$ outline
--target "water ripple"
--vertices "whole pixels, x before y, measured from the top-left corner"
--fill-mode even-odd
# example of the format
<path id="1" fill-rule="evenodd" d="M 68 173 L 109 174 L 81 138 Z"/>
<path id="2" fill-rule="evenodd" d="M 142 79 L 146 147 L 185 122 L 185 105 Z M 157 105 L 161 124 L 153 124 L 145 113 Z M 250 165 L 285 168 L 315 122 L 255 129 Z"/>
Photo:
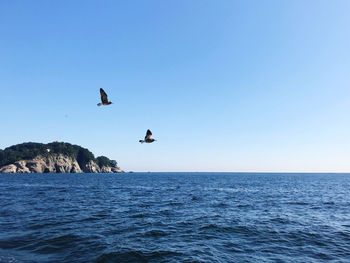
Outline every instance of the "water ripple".
<path id="1" fill-rule="evenodd" d="M 349 262 L 350 254 L 350 194 L 350 175 L 304 174 L 262 174 L 158 173 L 134 173 L 122 175 L 99 175 L 93 174 L 71 175 L 0 175 L 0 262 L 278 262 Z"/>

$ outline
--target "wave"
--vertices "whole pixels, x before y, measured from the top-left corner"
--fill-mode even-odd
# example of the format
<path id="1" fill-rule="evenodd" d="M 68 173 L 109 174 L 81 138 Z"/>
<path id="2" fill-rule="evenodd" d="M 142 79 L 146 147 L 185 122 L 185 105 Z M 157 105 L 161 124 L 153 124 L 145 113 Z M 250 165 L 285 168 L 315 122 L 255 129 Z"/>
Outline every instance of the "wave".
<path id="1" fill-rule="evenodd" d="M 172 261 L 176 262 L 176 259 L 182 256 L 183 254 L 178 252 L 170 251 L 160 251 L 148 252 L 137 250 L 131 250 L 127 251 L 121 251 L 115 252 L 105 253 L 101 255 L 93 262 L 98 263 L 121 263 L 128 262 L 126 263 L 135 262 L 146 262 L 153 261 L 166 260 L 166 262 L 172 262 Z"/>
<path id="2" fill-rule="evenodd" d="M 179 177 L 150 175 L 129 181 L 134 175 L 127 175 L 119 177 L 101 176 L 55 177 L 44 175 L 37 177 L 7 177 L 0 182 L 0 262 L 180 262 L 323 262 L 332 260 L 336 262 L 348 262 L 350 257 L 350 217 L 348 211 L 350 204 L 350 196 L 347 191 L 350 186 L 350 176 L 344 177 L 328 176 L 327 187 L 319 183 L 319 177 L 261 175 L 252 182 L 249 175 L 201 177 L 197 175 L 186 174 Z"/>

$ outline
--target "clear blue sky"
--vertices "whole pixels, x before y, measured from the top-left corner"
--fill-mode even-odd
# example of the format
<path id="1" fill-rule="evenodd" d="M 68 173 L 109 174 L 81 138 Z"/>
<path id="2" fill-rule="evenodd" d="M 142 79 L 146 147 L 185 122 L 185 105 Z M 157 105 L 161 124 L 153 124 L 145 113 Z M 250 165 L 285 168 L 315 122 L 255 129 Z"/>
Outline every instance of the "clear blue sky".
<path id="1" fill-rule="evenodd" d="M 301 0 L 279 1 L 188 0 L 78 1 L 27 1 L 1 0 L 0 5 L 0 85 L 1 105 L 0 149 L 27 141 L 43 142 L 64 141 L 80 145 L 89 149 L 96 155 L 104 155 L 117 160 L 123 169 L 138 171 L 221 171 L 350 172 L 350 0 Z M 101 87 L 108 93 L 113 105 L 106 107 L 97 107 Z M 143 138 L 147 129 L 151 129 L 158 142 L 140 145 L 138 140 Z"/>

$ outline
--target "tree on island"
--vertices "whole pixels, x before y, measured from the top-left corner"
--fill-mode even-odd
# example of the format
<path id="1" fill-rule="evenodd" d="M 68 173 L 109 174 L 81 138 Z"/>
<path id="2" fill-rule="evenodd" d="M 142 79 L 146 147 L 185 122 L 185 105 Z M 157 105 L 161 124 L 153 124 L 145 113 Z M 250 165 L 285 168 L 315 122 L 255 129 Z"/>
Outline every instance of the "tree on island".
<path id="1" fill-rule="evenodd" d="M 96 162 L 100 167 L 104 166 L 108 166 L 115 167 L 117 166 L 117 162 L 115 160 L 111 160 L 108 158 L 104 156 L 101 156 L 96 158 Z"/>

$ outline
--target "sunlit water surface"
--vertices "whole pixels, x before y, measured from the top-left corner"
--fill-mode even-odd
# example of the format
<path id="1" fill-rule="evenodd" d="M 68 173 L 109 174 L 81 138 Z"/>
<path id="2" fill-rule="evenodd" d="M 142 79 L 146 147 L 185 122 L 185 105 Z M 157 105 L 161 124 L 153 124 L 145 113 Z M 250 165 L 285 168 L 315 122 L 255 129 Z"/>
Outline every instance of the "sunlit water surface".
<path id="1" fill-rule="evenodd" d="M 269 262 L 350 262 L 350 175 L 332 174 L 260 174 L 238 173 L 134 173 L 132 174 L 52 174 L 30 175 L 0 175 L 0 262 Z"/>

